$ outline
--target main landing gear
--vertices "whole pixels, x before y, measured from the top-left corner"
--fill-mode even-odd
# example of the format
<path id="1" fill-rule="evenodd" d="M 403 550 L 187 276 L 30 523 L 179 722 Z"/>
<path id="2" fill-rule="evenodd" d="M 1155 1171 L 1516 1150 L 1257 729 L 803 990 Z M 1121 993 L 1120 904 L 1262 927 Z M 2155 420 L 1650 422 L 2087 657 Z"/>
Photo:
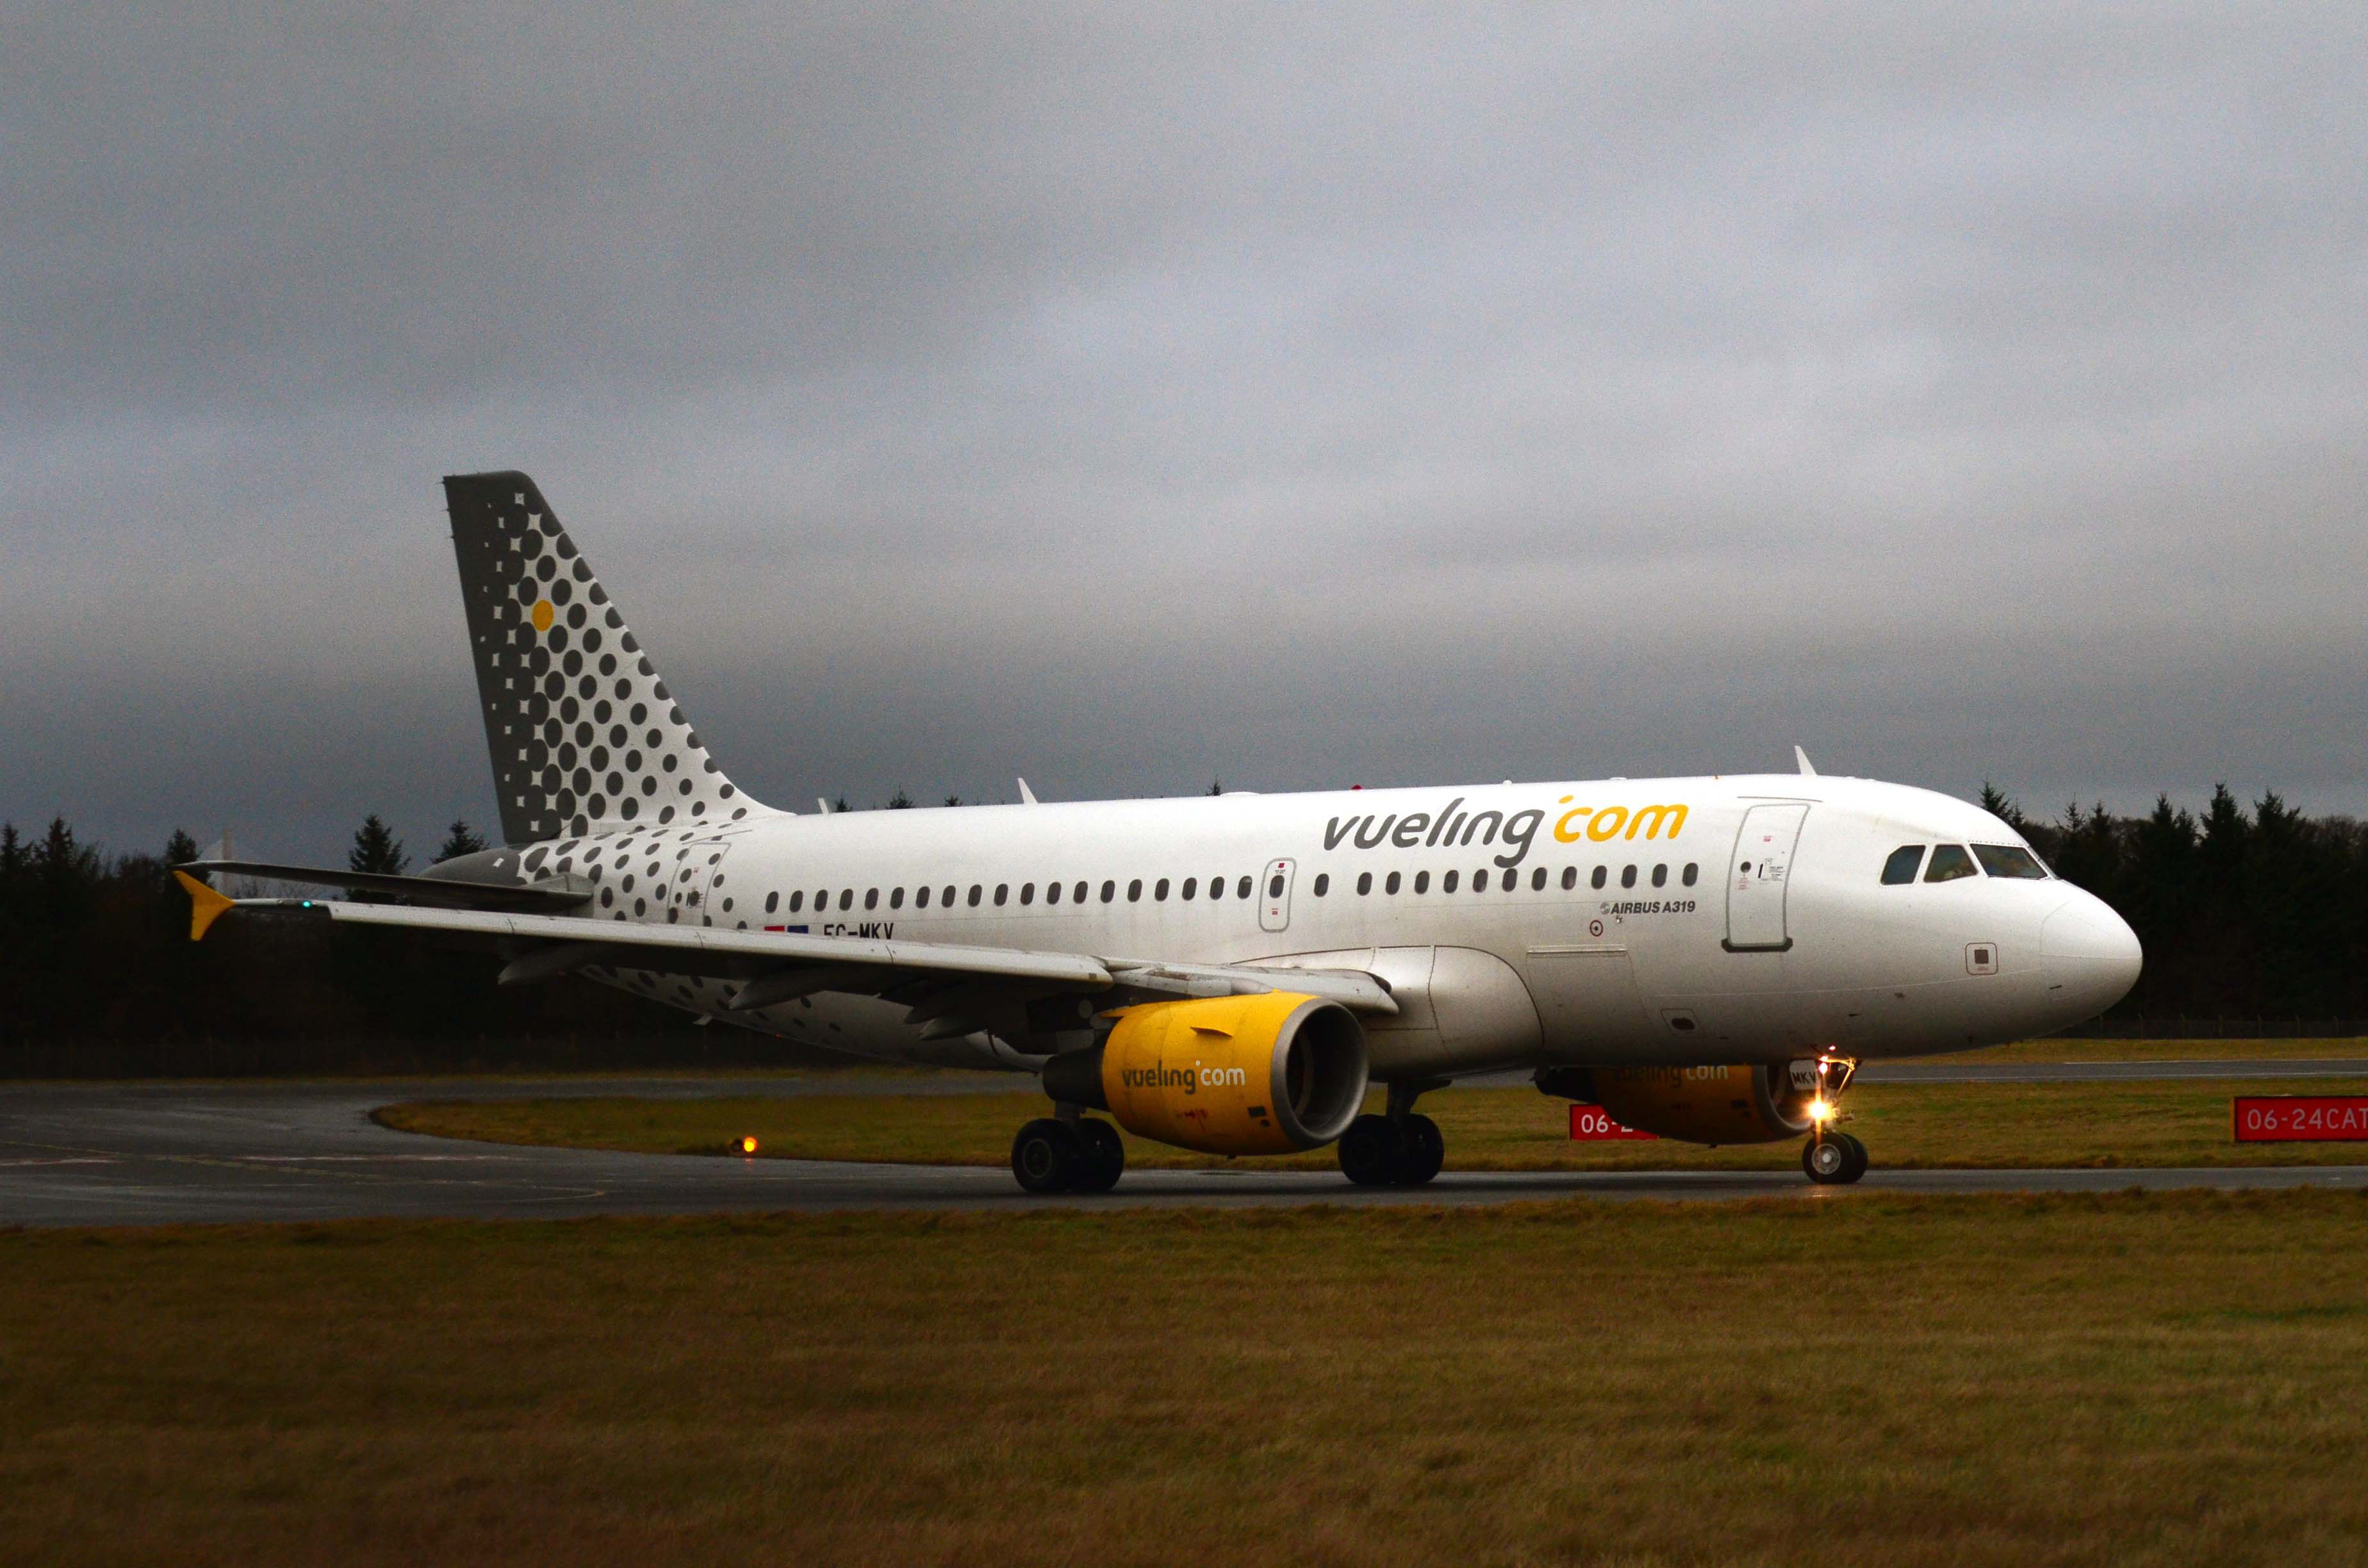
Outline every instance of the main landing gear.
<path id="1" fill-rule="evenodd" d="M 1852 1135 L 1838 1131 L 1832 1124 L 1839 1119 L 1839 1097 L 1852 1077 L 1857 1064 L 1854 1059 L 1821 1055 L 1817 1062 L 1816 1093 L 1811 1106 L 1812 1133 L 1801 1154 L 1804 1171 L 1813 1182 L 1822 1185 L 1848 1185 L 1856 1183 L 1869 1169 L 1869 1153 L 1864 1144 Z"/>
<path id="2" fill-rule="evenodd" d="M 1010 1159 L 1013 1174 L 1023 1189 L 1035 1194 L 1071 1192 L 1096 1194 L 1108 1192 L 1116 1185 L 1124 1168 L 1124 1151 L 1116 1129 L 1107 1121 L 1074 1116 L 1033 1119 L 1023 1126 L 1014 1140 Z"/>
<path id="3" fill-rule="evenodd" d="M 1341 1170 L 1352 1182 L 1361 1186 L 1420 1186 L 1435 1178 L 1443 1165 L 1444 1138 L 1434 1120 L 1412 1110 L 1417 1096 L 1429 1090 L 1445 1086 L 1446 1081 L 1435 1079 L 1389 1084 L 1386 1115 L 1359 1115 L 1343 1133 L 1337 1145 Z"/>

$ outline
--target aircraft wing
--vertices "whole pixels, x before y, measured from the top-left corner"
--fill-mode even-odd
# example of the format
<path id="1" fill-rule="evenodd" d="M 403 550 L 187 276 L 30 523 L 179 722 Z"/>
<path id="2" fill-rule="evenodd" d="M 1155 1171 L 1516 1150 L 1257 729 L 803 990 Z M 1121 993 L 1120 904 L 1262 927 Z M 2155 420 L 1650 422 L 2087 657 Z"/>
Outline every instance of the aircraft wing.
<path id="1" fill-rule="evenodd" d="M 624 922 L 570 915 L 298 899 L 233 900 L 184 875 L 193 901 L 192 937 L 234 907 L 291 911 L 344 924 L 397 927 L 487 940 L 514 954 L 504 979 L 527 981 L 593 967 L 699 974 L 743 982 L 734 1008 L 753 1008 L 821 990 L 895 996 L 925 1008 L 928 993 L 970 984 L 1042 994 L 1107 995 L 1109 1006 L 1167 996 L 1202 996 L 1289 991 L 1326 997 L 1360 1013 L 1395 1014 L 1399 1007 L 1383 983 L 1363 971 L 1263 968 L 1254 964 L 1198 964 L 978 946 Z M 945 1017 L 968 1016 L 950 1004 Z"/>
<path id="2" fill-rule="evenodd" d="M 176 871 L 238 875 L 290 882 L 323 885 L 408 898 L 442 906 L 552 912 L 581 906 L 592 896 L 593 885 L 580 878 L 555 878 L 533 883 L 484 883 L 444 878 L 349 871 L 247 860 L 200 860 L 177 866 Z"/>

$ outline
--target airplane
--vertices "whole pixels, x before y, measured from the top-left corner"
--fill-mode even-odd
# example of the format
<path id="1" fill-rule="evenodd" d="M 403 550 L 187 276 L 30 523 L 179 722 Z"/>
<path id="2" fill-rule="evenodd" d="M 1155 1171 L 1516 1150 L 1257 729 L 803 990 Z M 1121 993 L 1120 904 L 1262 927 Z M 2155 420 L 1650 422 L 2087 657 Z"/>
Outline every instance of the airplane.
<path id="1" fill-rule="evenodd" d="M 1817 774 L 1796 747 L 1798 772 L 1075 802 L 1003 805 L 802 814 L 757 803 L 725 774 L 534 482 L 507 471 L 443 480 L 505 844 L 404 877 L 226 859 L 183 866 L 195 939 L 233 908 L 426 932 L 489 949 L 507 984 L 579 975 L 715 1020 L 886 1062 L 997 1069 L 1038 1076 L 1051 1108 L 1016 1131 L 1010 1167 L 1029 1193 L 1110 1191 L 1125 1165 L 1118 1131 L 1222 1156 L 1278 1154 L 1334 1145 L 1343 1175 L 1361 1186 L 1420 1186 L 1441 1170 L 1445 1140 L 1417 1101 L 1459 1078 L 1527 1069 L 1542 1092 L 1596 1108 L 1617 1127 L 1710 1145 L 1801 1140 L 1804 1172 L 1818 1184 L 1854 1183 L 1870 1163 L 1864 1143 L 1835 1125 L 1859 1062 L 1996 1045 L 2093 1018 L 2129 992 L 2143 961 L 2135 935 L 2104 902 L 2058 878 L 2004 820 L 1926 789 Z M 347 896 L 231 899 L 201 879 L 224 872 L 326 885 Z"/>

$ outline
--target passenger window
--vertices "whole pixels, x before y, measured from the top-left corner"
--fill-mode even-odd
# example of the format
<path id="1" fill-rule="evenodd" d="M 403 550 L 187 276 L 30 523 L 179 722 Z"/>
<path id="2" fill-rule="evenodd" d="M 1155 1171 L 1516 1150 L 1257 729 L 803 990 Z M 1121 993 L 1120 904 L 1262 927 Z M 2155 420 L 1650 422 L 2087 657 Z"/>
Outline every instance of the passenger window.
<path id="1" fill-rule="evenodd" d="M 1198 885 L 1198 878 L 1186 878 L 1180 886 L 1180 898 L 1184 901 L 1191 901 L 1195 897 Z"/>
<path id="2" fill-rule="evenodd" d="M 1508 868 L 1502 873 L 1501 883 L 1503 891 L 1509 892 L 1518 890 L 1519 875 L 1518 870 Z"/>
<path id="3" fill-rule="evenodd" d="M 1925 879 L 1926 882 L 1939 882 L 1976 876 L 1978 871 L 1972 858 L 1964 847 L 1954 845 L 1941 845 L 1934 847 Z"/>
<path id="4" fill-rule="evenodd" d="M 1063 886 L 1056 881 L 1050 881 L 1045 887 L 1045 898 L 1048 905 L 1057 905 L 1061 900 Z"/>
<path id="5" fill-rule="evenodd" d="M 1689 863 L 1684 867 L 1681 878 L 1682 884 L 1689 887 L 1694 886 L 1697 882 L 1699 869 L 1697 863 Z"/>
<path id="6" fill-rule="evenodd" d="M 898 886 L 891 891 L 889 903 L 890 909 L 900 909 L 903 905 L 905 895 L 905 890 Z"/>
<path id="7" fill-rule="evenodd" d="M 1168 879 L 1162 878 L 1157 881 L 1154 889 L 1154 897 L 1156 902 L 1165 902 L 1168 895 L 1170 885 Z"/>
<path id="8" fill-rule="evenodd" d="M 1577 881 L 1577 869 L 1574 866 L 1565 868 L 1560 880 L 1560 886 L 1565 891 L 1575 890 Z"/>
<path id="9" fill-rule="evenodd" d="M 916 890 L 916 908 L 926 909 L 929 906 L 931 896 L 931 889 L 925 885 Z"/>
<path id="10" fill-rule="evenodd" d="M 814 896 L 814 908 L 817 914 L 823 913 L 827 909 L 829 901 L 829 892 L 825 890 L 818 890 Z"/>
<path id="11" fill-rule="evenodd" d="M 1075 884 L 1072 895 L 1072 903 L 1082 903 L 1087 902 L 1088 894 L 1088 882 L 1080 880 Z"/>
<path id="12" fill-rule="evenodd" d="M 973 884 L 969 891 L 967 897 L 967 903 L 970 907 L 977 907 L 982 900 L 984 890 L 981 884 Z"/>
<path id="13" fill-rule="evenodd" d="M 997 884 L 994 893 L 993 903 L 997 907 L 1004 906 L 1007 903 L 1009 891 L 1008 884 Z"/>
<path id="14" fill-rule="evenodd" d="M 1592 870 L 1590 884 L 1593 889 L 1600 890 L 1605 888 L 1607 878 L 1607 868 L 1600 865 Z"/>
<path id="15" fill-rule="evenodd" d="M 1631 889 L 1635 885 L 1637 875 L 1637 868 L 1632 864 L 1623 868 L 1621 879 L 1621 886 L 1624 889 Z"/>
<path id="16" fill-rule="evenodd" d="M 1363 896 L 1370 894 L 1372 878 L 1370 872 L 1360 873 L 1357 884 L 1357 892 L 1359 895 Z"/>
<path id="17" fill-rule="evenodd" d="M 1143 892 L 1143 882 L 1139 878 L 1130 881 L 1127 890 L 1127 900 L 1131 903 L 1139 902 Z"/>
<path id="18" fill-rule="evenodd" d="M 1318 873 L 1314 883 L 1314 892 L 1315 896 L 1321 898 L 1327 894 L 1329 881 L 1328 873 Z"/>
<path id="19" fill-rule="evenodd" d="M 1973 848 L 1984 869 L 1990 877 L 2018 880 L 2045 880 L 2045 869 L 2029 850 L 2021 846 L 1975 844 Z"/>
<path id="20" fill-rule="evenodd" d="M 1452 869 L 1444 873 L 1441 881 L 1441 891 L 1445 893 L 1454 893 L 1458 889 L 1460 875 L 1458 871 Z"/>
<path id="21" fill-rule="evenodd" d="M 838 908 L 842 911 L 848 910 L 851 906 L 853 896 L 853 890 L 841 890 L 838 901 Z"/>
<path id="22" fill-rule="evenodd" d="M 789 912 L 792 914 L 799 913 L 803 907 L 804 897 L 803 890 L 796 890 L 791 892 L 789 903 Z"/>
<path id="23" fill-rule="evenodd" d="M 1541 866 L 1533 869 L 1531 880 L 1531 888 L 1533 892 L 1543 891 L 1546 885 L 1547 874 L 1545 868 Z"/>
<path id="24" fill-rule="evenodd" d="M 1901 885 L 1914 882 L 1926 846 L 1920 845 L 1907 845 L 1895 849 L 1885 860 L 1880 880 L 1883 885 Z"/>
<path id="25" fill-rule="evenodd" d="M 867 891 L 865 897 L 864 906 L 867 911 L 877 910 L 879 900 L 879 889 L 873 888 Z"/>
<path id="26" fill-rule="evenodd" d="M 1035 889 L 1033 882 L 1029 882 L 1022 885 L 1020 892 L 1019 903 L 1023 906 L 1029 906 L 1032 904 Z"/>
<path id="27" fill-rule="evenodd" d="M 1490 889 L 1490 872 L 1485 868 L 1475 871 L 1473 881 L 1473 891 L 1476 892 L 1485 892 Z"/>
<path id="28" fill-rule="evenodd" d="M 1651 885 L 1657 889 L 1666 885 L 1667 881 L 1668 868 L 1666 864 L 1656 864 L 1651 875 Z"/>
<path id="29" fill-rule="evenodd" d="M 1236 892 L 1238 898 L 1247 900 L 1252 896 L 1252 878 L 1247 874 L 1238 878 Z"/>
<path id="30" fill-rule="evenodd" d="M 1401 884 L 1401 874 L 1395 870 L 1388 874 L 1383 889 L 1387 894 L 1395 895 L 1399 892 Z"/>
<path id="31" fill-rule="evenodd" d="M 1283 892 L 1286 879 L 1279 873 L 1270 878 L 1267 896 L 1271 899 L 1280 899 Z"/>
<path id="32" fill-rule="evenodd" d="M 1225 884 L 1222 876 L 1209 880 L 1208 896 L 1212 901 L 1222 900 L 1225 893 Z"/>
<path id="33" fill-rule="evenodd" d="M 765 907 L 765 913 L 768 915 L 778 912 L 780 898 L 779 891 L 768 892 Z"/>
<path id="34" fill-rule="evenodd" d="M 1427 893 L 1431 875 L 1426 870 L 1416 872 L 1412 885 L 1413 892 L 1417 895 Z"/>
<path id="35" fill-rule="evenodd" d="M 957 887 L 950 884 L 944 888 L 940 901 L 942 906 L 948 908 L 953 907 L 956 902 Z"/>
<path id="36" fill-rule="evenodd" d="M 1106 880 L 1100 889 L 1100 901 L 1106 904 L 1114 901 L 1116 886 L 1114 881 Z"/>

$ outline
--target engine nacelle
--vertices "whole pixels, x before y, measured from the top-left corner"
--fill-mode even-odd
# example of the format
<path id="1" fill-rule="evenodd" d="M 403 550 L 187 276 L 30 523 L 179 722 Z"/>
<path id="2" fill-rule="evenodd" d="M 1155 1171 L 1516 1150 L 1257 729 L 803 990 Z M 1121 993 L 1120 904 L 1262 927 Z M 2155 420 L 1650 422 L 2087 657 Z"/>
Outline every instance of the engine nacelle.
<path id="1" fill-rule="evenodd" d="M 1714 1145 L 1775 1142 L 1806 1135 L 1813 1126 L 1809 1107 L 1816 1096 L 1814 1062 L 1683 1067 L 1557 1068 L 1538 1074 L 1538 1086 L 1547 1094 L 1596 1103 L 1622 1125 L 1668 1138 Z"/>
<path id="2" fill-rule="evenodd" d="M 1121 1010 L 1103 1045 L 1054 1057 L 1042 1072 L 1045 1089 L 1056 1101 L 1107 1109 L 1120 1125 L 1137 1135 L 1196 1151 L 1230 1155 L 1281 1153 L 1319 1146 L 1337 1139 L 1361 1109 L 1368 1085 L 1368 1060 L 1361 1027 L 1340 1004 L 1304 994 L 1278 993 L 1147 1004 Z"/>

